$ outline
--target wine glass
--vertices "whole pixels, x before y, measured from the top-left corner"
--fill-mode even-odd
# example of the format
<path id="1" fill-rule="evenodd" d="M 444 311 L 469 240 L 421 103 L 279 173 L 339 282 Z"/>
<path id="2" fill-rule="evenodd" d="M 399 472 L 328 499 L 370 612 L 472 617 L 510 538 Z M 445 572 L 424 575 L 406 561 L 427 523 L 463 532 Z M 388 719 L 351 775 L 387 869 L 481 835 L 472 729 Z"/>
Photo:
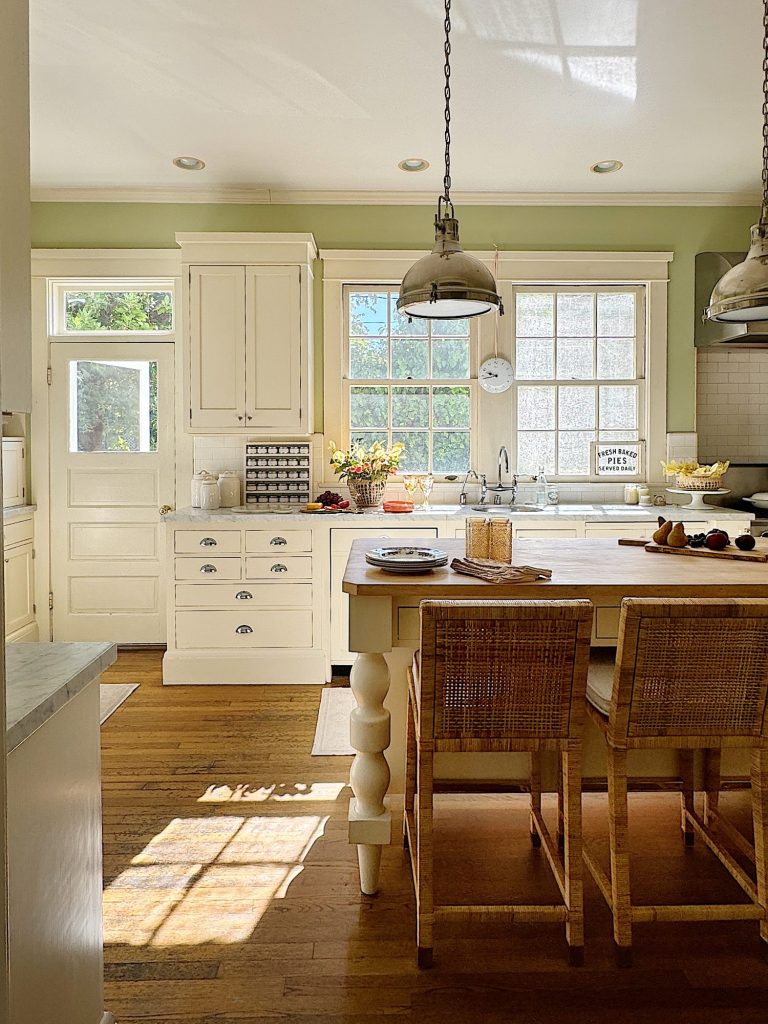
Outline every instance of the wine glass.
<path id="1" fill-rule="evenodd" d="M 419 485 L 423 494 L 423 501 L 420 506 L 425 510 L 429 510 L 429 497 L 432 491 L 434 482 L 433 475 L 430 473 L 426 474 L 420 474 L 418 480 Z"/>
<path id="2" fill-rule="evenodd" d="M 419 487 L 419 482 L 418 477 L 409 473 L 403 474 L 403 485 L 409 499 L 415 504 L 415 494 Z"/>

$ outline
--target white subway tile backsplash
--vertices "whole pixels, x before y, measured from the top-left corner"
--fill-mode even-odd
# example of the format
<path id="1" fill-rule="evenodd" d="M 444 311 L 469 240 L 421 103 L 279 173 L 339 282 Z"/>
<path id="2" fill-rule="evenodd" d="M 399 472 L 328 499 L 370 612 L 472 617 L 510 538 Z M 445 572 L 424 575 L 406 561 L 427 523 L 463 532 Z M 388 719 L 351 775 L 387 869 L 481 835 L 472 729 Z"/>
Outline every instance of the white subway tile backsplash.
<path id="1" fill-rule="evenodd" d="M 719 458 L 748 463 L 765 463 L 768 459 L 768 350 L 750 349 L 722 349 L 700 349 L 697 353 L 697 424 L 699 441 L 698 454 L 702 462 Z"/>

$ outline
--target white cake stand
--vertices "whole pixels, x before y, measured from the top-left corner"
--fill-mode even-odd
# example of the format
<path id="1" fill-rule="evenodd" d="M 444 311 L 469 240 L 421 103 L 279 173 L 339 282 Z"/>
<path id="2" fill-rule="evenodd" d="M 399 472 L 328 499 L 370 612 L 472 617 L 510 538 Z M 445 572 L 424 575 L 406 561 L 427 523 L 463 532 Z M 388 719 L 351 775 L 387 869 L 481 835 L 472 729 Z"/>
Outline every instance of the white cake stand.
<path id="1" fill-rule="evenodd" d="M 669 493 L 688 496 L 692 499 L 686 507 L 697 510 L 703 510 L 711 507 L 704 500 L 705 497 L 712 496 L 718 496 L 730 493 L 730 490 L 722 488 L 714 490 L 693 491 L 679 488 L 665 488 Z"/>

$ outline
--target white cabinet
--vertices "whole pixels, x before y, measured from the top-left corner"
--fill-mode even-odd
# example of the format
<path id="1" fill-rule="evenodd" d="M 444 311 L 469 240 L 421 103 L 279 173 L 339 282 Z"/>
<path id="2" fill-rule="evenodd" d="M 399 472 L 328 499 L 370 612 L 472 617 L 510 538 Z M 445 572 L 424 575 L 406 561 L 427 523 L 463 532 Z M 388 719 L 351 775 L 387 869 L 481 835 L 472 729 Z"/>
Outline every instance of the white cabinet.
<path id="1" fill-rule="evenodd" d="M 245 526 L 187 527 L 170 523 L 167 541 L 168 565 L 174 568 L 175 583 L 169 595 L 168 648 L 163 661 L 163 682 L 184 684 L 319 683 L 326 682 L 326 655 L 322 647 L 323 613 L 327 614 L 327 602 L 316 602 L 315 563 L 311 529 L 252 529 Z"/>
<path id="2" fill-rule="evenodd" d="M 18 506 L 26 503 L 26 442 L 24 438 L 2 438 L 2 486 L 3 508 Z"/>
<path id="3" fill-rule="evenodd" d="M 192 431 L 297 434 L 309 434 L 313 427 L 311 416 L 312 262 L 317 252 L 311 235 L 226 234 L 222 235 L 176 235 L 182 248 L 188 321 L 186 370 L 189 400 L 188 428 Z"/>
<path id="4" fill-rule="evenodd" d="M 239 266 L 189 267 L 189 333 L 190 425 L 192 429 L 236 429 L 245 425 L 246 387 L 245 267 Z"/>
<path id="5" fill-rule="evenodd" d="M 385 528 L 357 529 L 331 529 L 331 660 L 333 664 L 352 664 L 356 656 L 347 649 L 349 614 L 349 596 L 342 591 L 342 580 L 353 541 L 360 538 L 390 540 L 400 537 L 407 538 L 437 538 L 437 527 L 390 529 Z"/>
<path id="6" fill-rule="evenodd" d="M 27 516 L 4 525 L 4 585 L 5 607 L 5 634 L 7 643 L 22 641 L 37 641 L 38 635 L 34 597 L 34 558 L 32 513 Z"/>

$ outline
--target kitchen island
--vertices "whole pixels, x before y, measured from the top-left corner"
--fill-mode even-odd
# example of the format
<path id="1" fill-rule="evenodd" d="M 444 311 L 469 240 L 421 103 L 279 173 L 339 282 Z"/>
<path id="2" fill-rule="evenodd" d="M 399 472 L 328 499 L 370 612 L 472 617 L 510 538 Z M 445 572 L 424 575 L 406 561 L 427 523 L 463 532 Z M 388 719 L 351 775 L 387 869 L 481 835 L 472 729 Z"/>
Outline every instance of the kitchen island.
<path id="1" fill-rule="evenodd" d="M 103 1008 L 101 797 L 99 711 L 99 677 L 116 659 L 116 646 L 109 643 L 29 643 L 6 647 L 9 920 L 11 1017 L 14 1024 L 37 1024 L 41 1021 L 65 1021 L 74 1024 L 106 1024 L 114 1019 Z"/>
<path id="2" fill-rule="evenodd" d="M 463 538 L 467 516 L 482 514 L 509 518 L 515 539 L 651 537 L 659 515 L 683 522 L 690 533 L 721 526 L 734 535 L 748 529 L 754 514 L 717 505 L 698 511 L 682 506 L 645 507 L 636 505 L 566 504 L 513 512 L 503 505 L 489 506 L 483 513 L 468 505 L 437 505 L 400 515 L 373 510 L 335 514 L 307 514 L 301 509 L 246 507 L 242 510 L 181 509 L 166 515 L 166 564 L 168 572 L 167 649 L 162 665 L 165 684 L 321 684 L 331 679 L 333 667 L 353 664 L 355 653 L 348 648 L 348 600 L 340 585 L 354 539 L 391 540 L 418 538 L 422 541 Z M 615 642 L 609 616 L 601 622 L 602 635 L 593 637 L 596 644 Z"/>
<path id="3" fill-rule="evenodd" d="M 768 563 L 736 561 L 649 553 L 642 547 L 619 546 L 615 540 L 599 538 L 576 540 L 554 538 L 514 541 L 512 562 L 552 569 L 552 579 L 520 584 L 492 584 L 452 572 L 450 565 L 419 576 L 395 576 L 367 565 L 364 552 L 376 543 L 362 539 L 353 542 L 342 585 L 349 598 L 349 648 L 357 653 L 350 680 L 358 706 L 351 714 L 350 743 L 357 752 L 349 777 L 353 793 L 349 814 L 349 841 L 358 845 L 362 892 L 377 892 L 381 847 L 391 841 L 391 816 L 385 797 L 403 790 L 407 693 L 406 670 L 419 643 L 419 602 L 425 599 L 548 599 L 587 598 L 594 603 L 596 633 L 612 631 L 615 639 L 619 604 L 624 597 L 768 597 Z M 484 781 L 501 780 L 523 785 L 528 779 L 527 754 L 443 754 L 436 755 L 435 774 L 441 779 Z M 679 778 L 676 752 L 664 750 L 630 751 L 629 775 L 646 780 L 667 780 Z M 605 776 L 604 746 L 596 727 L 586 719 L 583 764 L 585 782 L 599 783 Z M 748 760 L 737 750 L 723 754 L 723 775 L 748 775 Z M 441 540 L 439 544 L 451 558 L 465 554 L 463 540 Z M 542 781 L 551 788 L 554 773 L 551 768 Z M 768 551 L 768 542 L 761 542 L 758 549 Z"/>

